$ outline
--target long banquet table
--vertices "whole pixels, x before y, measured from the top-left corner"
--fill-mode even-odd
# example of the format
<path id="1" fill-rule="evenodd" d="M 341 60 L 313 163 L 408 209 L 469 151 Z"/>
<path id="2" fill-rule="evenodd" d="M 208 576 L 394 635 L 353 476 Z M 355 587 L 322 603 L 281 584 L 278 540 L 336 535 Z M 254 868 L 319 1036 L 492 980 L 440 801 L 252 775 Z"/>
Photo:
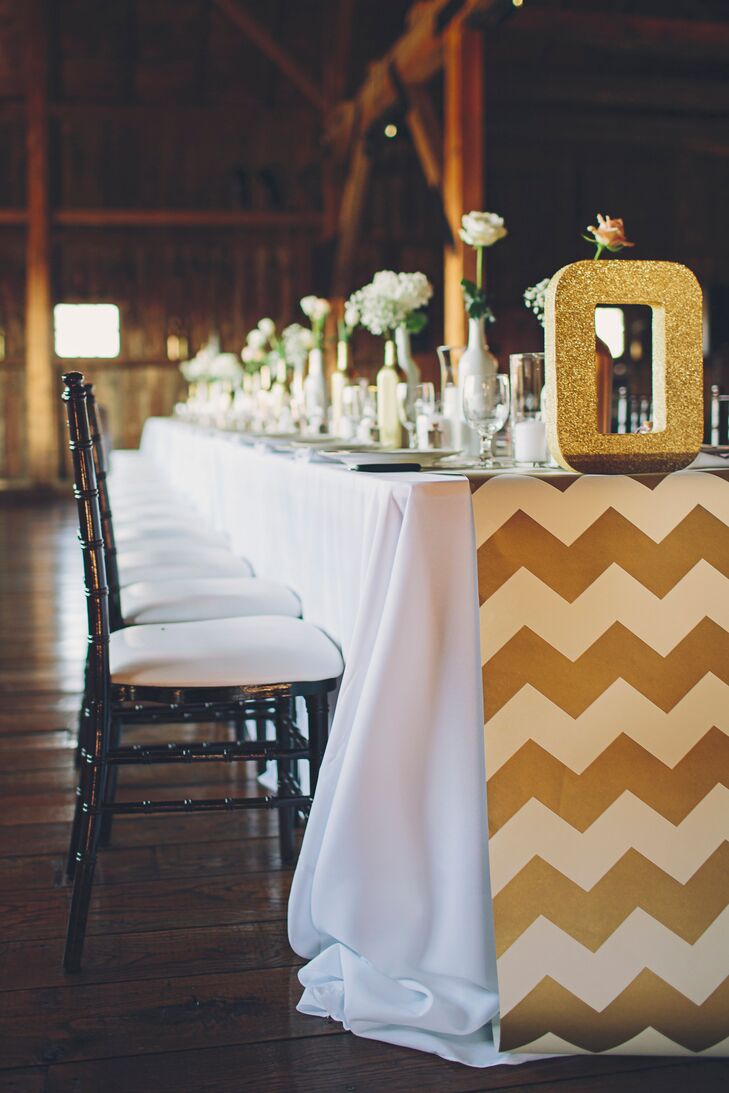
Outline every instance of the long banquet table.
<path id="1" fill-rule="evenodd" d="M 301 972 L 303 1012 L 333 1017 L 360 1035 L 415 1047 L 478 1067 L 525 1057 L 504 1052 L 594 1051 L 728 1053 L 729 1036 L 729 472 L 687 471 L 665 477 L 643 476 L 365 474 L 252 447 L 238 436 L 165 419 L 149 420 L 141 449 L 208 523 L 252 562 L 256 574 L 289 583 L 301 596 L 305 615 L 341 645 L 346 664 L 324 763 L 292 887 L 289 914 L 290 943 L 309 962 Z M 484 792 L 484 721 L 489 806 Z M 494 1042 L 501 1017 L 501 1051 Z"/>

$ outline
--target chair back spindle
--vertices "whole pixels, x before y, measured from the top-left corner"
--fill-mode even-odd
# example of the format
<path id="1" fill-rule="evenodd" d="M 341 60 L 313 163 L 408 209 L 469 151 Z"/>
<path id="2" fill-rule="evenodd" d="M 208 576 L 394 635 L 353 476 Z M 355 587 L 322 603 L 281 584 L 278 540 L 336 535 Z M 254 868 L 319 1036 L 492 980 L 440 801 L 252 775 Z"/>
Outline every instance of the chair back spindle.
<path id="1" fill-rule="evenodd" d="M 86 403 L 92 446 L 92 452 L 98 490 L 102 532 L 105 545 L 105 556 L 107 580 L 109 591 L 109 610 L 111 630 L 119 629 L 123 623 L 121 607 L 120 580 L 118 566 L 116 544 L 114 534 L 112 513 L 107 480 L 107 460 L 103 434 L 100 426 L 98 409 L 93 384 L 85 383 Z"/>
<path id="2" fill-rule="evenodd" d="M 90 710 L 94 723 L 94 736 L 101 728 L 101 721 L 108 706 L 110 681 L 109 662 L 110 619 L 104 538 L 93 452 L 94 448 L 87 411 L 87 395 L 82 374 L 71 371 L 62 377 L 66 386 L 63 395 L 67 414 L 74 479 L 74 496 L 77 504 L 79 527 L 79 539 L 82 547 L 85 589 L 87 604 L 89 655 L 87 663 L 87 685 Z"/>

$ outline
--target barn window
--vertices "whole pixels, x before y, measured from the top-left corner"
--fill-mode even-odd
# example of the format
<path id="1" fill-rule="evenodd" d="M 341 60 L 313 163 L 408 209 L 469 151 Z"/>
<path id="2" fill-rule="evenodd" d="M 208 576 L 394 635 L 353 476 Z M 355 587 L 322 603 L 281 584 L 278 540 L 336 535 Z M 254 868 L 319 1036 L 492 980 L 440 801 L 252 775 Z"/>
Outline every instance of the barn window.
<path id="1" fill-rule="evenodd" d="M 114 358 L 120 355 L 120 317 L 119 308 L 112 304 L 69 304 L 65 303 L 54 306 L 54 340 L 56 356 L 63 358 Z"/>

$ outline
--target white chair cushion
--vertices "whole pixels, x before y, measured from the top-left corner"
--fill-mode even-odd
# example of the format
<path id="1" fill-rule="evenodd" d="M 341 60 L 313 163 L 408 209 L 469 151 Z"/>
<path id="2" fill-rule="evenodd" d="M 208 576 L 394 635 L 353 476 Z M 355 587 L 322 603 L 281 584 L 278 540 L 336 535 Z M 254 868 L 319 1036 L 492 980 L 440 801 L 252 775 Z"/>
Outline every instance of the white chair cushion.
<path id="1" fill-rule="evenodd" d="M 314 626 L 299 619 L 267 616 L 127 627 L 111 634 L 110 663 L 113 683 L 142 686 L 177 687 L 220 687 L 315 681 L 338 678 L 343 669 L 342 657 L 333 642 Z"/>
<path id="2" fill-rule="evenodd" d="M 245 578 L 252 576 L 251 566 L 245 560 L 221 552 L 222 556 L 210 561 L 200 559 L 148 560 L 143 553 L 126 556 L 131 560 L 119 565 L 120 586 L 124 587 L 141 582 L 154 582 L 200 578 L 230 577 Z"/>
<path id="3" fill-rule="evenodd" d="M 203 535 L 195 536 L 182 533 L 148 537 L 142 533 L 135 538 L 126 537 L 117 543 L 118 555 L 137 553 L 156 559 L 161 556 L 179 559 L 197 557 L 202 553 L 208 554 L 212 551 L 222 551 L 230 553 L 224 545 Z"/>
<path id="4" fill-rule="evenodd" d="M 180 542 L 197 541 L 205 542 L 209 545 L 219 545 L 225 541 L 225 536 L 215 534 L 205 528 L 182 521 L 178 523 L 172 520 L 150 520 L 149 522 L 140 520 L 118 523 L 113 521 L 115 538 L 118 547 L 127 549 L 126 544 L 134 540 L 144 541 L 155 539 L 176 539 Z"/>
<path id="5" fill-rule="evenodd" d="M 300 617 L 301 605 L 297 595 L 285 586 L 276 582 L 251 578 L 205 578 L 190 580 L 173 580 L 138 583 L 121 589 L 121 605 L 123 618 L 128 625 L 182 622 L 256 615 L 276 615 Z"/>

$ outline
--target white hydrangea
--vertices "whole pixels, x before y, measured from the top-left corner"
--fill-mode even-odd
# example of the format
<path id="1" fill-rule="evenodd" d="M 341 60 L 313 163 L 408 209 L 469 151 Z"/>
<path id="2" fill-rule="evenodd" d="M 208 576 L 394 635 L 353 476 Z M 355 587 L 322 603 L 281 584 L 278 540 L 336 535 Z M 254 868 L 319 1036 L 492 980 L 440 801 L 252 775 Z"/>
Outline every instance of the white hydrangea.
<path id="1" fill-rule="evenodd" d="M 389 270 L 377 271 L 370 283 L 351 295 L 347 303 L 345 311 L 345 320 L 348 324 L 347 313 L 373 334 L 380 335 L 389 334 L 397 328 L 405 324 L 411 313 L 424 307 L 432 297 L 433 287 L 423 273 L 399 273 Z"/>
<path id="2" fill-rule="evenodd" d="M 243 376 L 243 371 L 235 353 L 221 353 L 215 359 L 212 365 L 211 378 L 233 382 L 237 382 Z"/>
<path id="3" fill-rule="evenodd" d="M 281 341 L 284 359 L 291 365 L 300 365 L 305 362 L 309 351 L 314 346 L 314 337 L 312 331 L 298 323 L 294 323 L 284 329 L 281 336 Z"/>

